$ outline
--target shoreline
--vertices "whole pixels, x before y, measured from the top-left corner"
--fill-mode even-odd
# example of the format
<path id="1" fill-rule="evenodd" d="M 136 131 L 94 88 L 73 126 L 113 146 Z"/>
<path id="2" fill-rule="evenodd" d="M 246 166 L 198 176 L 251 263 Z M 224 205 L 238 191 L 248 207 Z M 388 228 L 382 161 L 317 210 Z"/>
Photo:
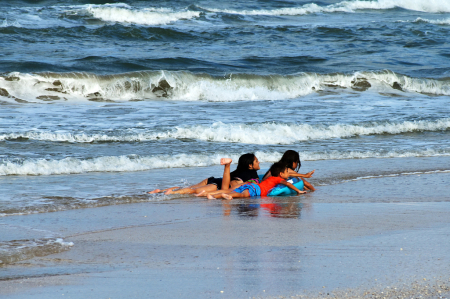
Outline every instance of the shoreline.
<path id="1" fill-rule="evenodd" d="M 139 203 L 10 217 L 8 223 L 23 222 L 63 234 L 65 241 L 75 243 L 70 250 L 21 262 L 1 268 L 0 288 L 5 298 L 53 297 L 62 294 L 66 297 L 162 297 L 205 298 L 220 296 L 236 298 L 290 296 L 301 298 L 320 298 L 321 294 L 341 294 L 346 299 L 356 292 L 409 285 L 423 281 L 432 284 L 439 281 L 447 286 L 450 272 L 450 250 L 447 243 L 450 232 L 450 203 L 441 196 L 450 175 L 446 173 L 422 174 L 419 179 L 427 182 L 427 190 L 417 184 L 417 176 L 390 177 L 362 180 L 321 187 L 317 192 L 303 196 L 225 201 L 181 198 L 168 201 Z M 401 294 L 410 294 L 415 288 L 404 288 Z M 418 295 L 426 289 L 417 287 Z M 425 201 L 427 195 L 431 200 Z"/>

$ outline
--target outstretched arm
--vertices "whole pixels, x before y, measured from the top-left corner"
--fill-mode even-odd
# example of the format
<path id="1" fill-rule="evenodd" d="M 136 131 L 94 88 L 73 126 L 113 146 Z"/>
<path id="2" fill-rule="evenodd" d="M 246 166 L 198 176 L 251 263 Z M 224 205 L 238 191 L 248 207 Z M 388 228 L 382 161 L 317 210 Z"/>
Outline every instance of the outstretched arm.
<path id="1" fill-rule="evenodd" d="M 292 184 L 286 181 L 281 181 L 280 183 L 292 189 L 298 193 L 298 194 L 302 194 L 307 193 L 306 191 L 302 191 L 300 190 Z"/>
<path id="2" fill-rule="evenodd" d="M 315 170 L 309 172 L 305 174 L 302 174 L 298 173 L 295 171 L 291 169 L 289 169 L 289 175 L 292 177 L 294 177 L 309 178 L 314 174 Z"/>

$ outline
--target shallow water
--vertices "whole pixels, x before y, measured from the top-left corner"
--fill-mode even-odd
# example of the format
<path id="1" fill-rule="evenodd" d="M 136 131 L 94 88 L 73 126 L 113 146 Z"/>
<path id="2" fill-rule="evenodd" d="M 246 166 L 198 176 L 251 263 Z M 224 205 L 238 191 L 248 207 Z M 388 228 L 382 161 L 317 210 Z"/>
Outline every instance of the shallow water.
<path id="1" fill-rule="evenodd" d="M 356 1 L 253 1 L 226 3 L 210 1 L 166 1 L 155 3 L 148 1 L 131 1 L 109 4 L 98 1 L 47 1 L 36 3 L 10 0 L 0 14 L 1 53 L 0 57 L 0 223 L 8 233 L 2 234 L 0 260 L 43 244 L 58 251 L 69 248 L 71 244 L 64 241 L 64 235 L 11 226 L 7 217 L 85 208 L 96 208 L 119 204 L 168 200 L 172 198 L 145 195 L 144 191 L 157 187 L 193 183 L 212 175 L 220 176 L 219 158 L 229 155 L 236 161 L 242 153 L 254 152 L 266 169 L 288 149 L 299 150 L 303 162 L 302 173 L 317 168 L 312 184 L 323 187 L 362 180 L 375 182 L 378 177 L 448 172 L 450 152 L 450 51 L 445 45 L 450 42 L 450 4 L 446 1 L 404 1 L 400 0 Z M 21 242 L 15 244 L 12 232 L 18 232 Z"/>

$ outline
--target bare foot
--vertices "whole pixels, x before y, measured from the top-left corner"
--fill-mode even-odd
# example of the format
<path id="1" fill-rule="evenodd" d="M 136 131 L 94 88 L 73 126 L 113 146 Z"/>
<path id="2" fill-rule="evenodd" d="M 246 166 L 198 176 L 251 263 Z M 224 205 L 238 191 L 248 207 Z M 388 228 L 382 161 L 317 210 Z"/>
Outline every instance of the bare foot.
<path id="1" fill-rule="evenodd" d="M 161 190 L 160 192 L 165 192 L 169 190 L 172 190 L 182 188 L 177 186 L 175 187 L 173 187 Z"/>
<path id="2" fill-rule="evenodd" d="M 207 195 L 207 199 L 211 200 L 216 198 L 212 195 L 208 194 Z"/>
<path id="3" fill-rule="evenodd" d="M 152 194 L 161 192 L 161 190 L 159 189 L 155 189 L 155 190 L 147 192 L 148 194 Z"/>
<path id="4" fill-rule="evenodd" d="M 233 199 L 234 198 L 230 195 L 223 193 L 222 196 L 223 198 L 229 200 Z"/>
<path id="5" fill-rule="evenodd" d="M 221 158 L 220 163 L 222 165 L 230 164 L 232 163 L 232 159 L 230 158 Z"/>
<path id="6" fill-rule="evenodd" d="M 203 189 L 200 193 L 194 195 L 198 197 L 205 196 L 203 195 L 207 192 L 204 190 Z"/>
<path id="7" fill-rule="evenodd" d="M 163 191 L 167 191 L 163 193 L 167 195 L 174 193 L 174 191 L 172 191 L 181 187 L 171 187 L 173 188 L 168 188 L 163 190 Z"/>
<path id="8" fill-rule="evenodd" d="M 174 188 L 169 188 L 165 190 L 167 191 L 163 194 L 167 195 L 172 194 L 174 189 L 177 189 L 179 187 L 172 187 Z"/>

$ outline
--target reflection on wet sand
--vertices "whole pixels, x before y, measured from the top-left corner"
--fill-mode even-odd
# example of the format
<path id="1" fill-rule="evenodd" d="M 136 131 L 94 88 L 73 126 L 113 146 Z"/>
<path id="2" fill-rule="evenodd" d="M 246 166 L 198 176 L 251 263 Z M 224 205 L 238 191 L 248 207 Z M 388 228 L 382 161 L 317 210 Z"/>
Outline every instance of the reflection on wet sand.
<path id="1" fill-rule="evenodd" d="M 265 217 L 288 218 L 301 218 L 301 210 L 310 208 L 310 204 L 300 202 L 298 198 L 292 199 L 284 197 L 284 198 L 263 197 L 263 198 L 237 202 L 227 201 L 223 201 L 223 210 L 224 216 L 230 216 L 233 210 L 236 211 L 239 216 L 246 217 Z"/>

